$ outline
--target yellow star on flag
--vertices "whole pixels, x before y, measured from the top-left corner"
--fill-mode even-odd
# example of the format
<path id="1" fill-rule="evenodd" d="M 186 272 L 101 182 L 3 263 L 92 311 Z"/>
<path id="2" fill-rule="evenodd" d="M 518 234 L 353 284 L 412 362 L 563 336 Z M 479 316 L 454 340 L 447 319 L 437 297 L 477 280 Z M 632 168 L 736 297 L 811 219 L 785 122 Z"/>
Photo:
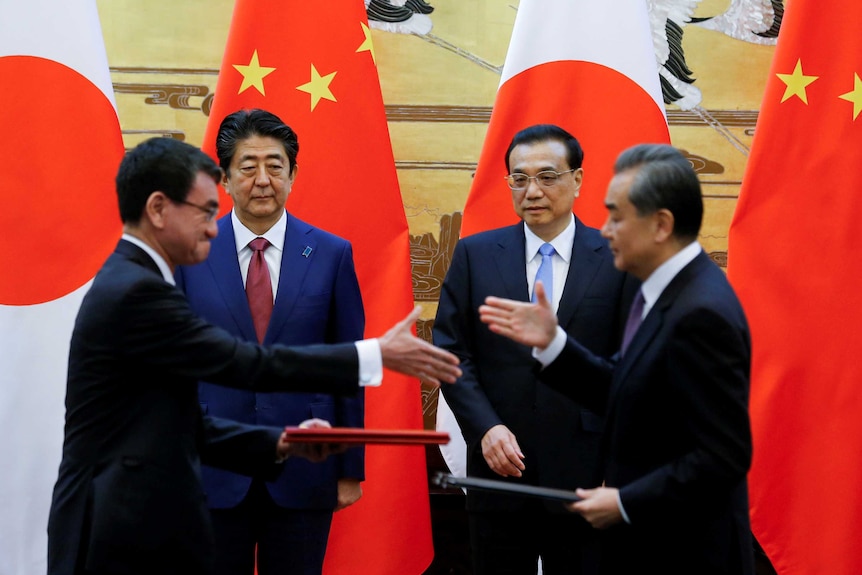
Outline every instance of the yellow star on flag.
<path id="1" fill-rule="evenodd" d="M 365 38 L 361 45 L 357 48 L 356 52 L 369 51 L 371 55 L 373 61 L 376 66 L 376 58 L 370 30 L 368 26 L 364 23 L 360 22 L 362 29 Z"/>
<path id="2" fill-rule="evenodd" d="M 801 59 L 798 59 L 796 65 L 792 74 L 777 74 L 780 80 L 785 83 L 786 87 L 784 94 L 781 100 L 783 102 L 794 96 L 799 97 L 806 105 L 808 104 L 806 87 L 820 77 L 816 76 L 805 76 L 802 70 Z"/>
<path id="3" fill-rule="evenodd" d="M 337 72 L 333 72 L 325 76 L 321 76 L 312 63 L 311 68 L 311 79 L 308 83 L 298 86 L 297 89 L 311 94 L 311 110 L 313 111 L 319 101 L 323 98 L 335 102 L 337 101 L 330 89 L 329 86 Z"/>
<path id="4" fill-rule="evenodd" d="M 260 67 L 257 50 L 255 49 L 248 65 L 232 65 L 243 76 L 243 80 L 239 89 L 238 94 L 240 94 L 250 87 L 256 88 L 261 94 L 265 96 L 265 90 L 263 80 L 266 76 L 273 72 L 276 68 L 272 67 Z"/>
<path id="5" fill-rule="evenodd" d="M 853 116 L 854 122 L 862 109 L 862 81 L 859 76 L 860 75 L 854 73 L 854 87 L 853 91 L 840 95 L 839 98 L 852 102 L 854 104 L 853 109 Z"/>

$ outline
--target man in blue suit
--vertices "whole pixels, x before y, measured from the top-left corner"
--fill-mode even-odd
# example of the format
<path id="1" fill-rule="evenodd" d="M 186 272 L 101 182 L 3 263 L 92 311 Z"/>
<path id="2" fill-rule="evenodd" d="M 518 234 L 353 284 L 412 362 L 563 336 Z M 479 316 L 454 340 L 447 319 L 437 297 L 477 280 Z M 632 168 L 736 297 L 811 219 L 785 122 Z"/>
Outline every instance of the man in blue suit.
<path id="1" fill-rule="evenodd" d="M 246 340 L 290 345 L 349 342 L 363 338 L 364 312 L 350 245 L 347 241 L 310 225 L 285 211 L 285 204 L 297 174 L 298 139 L 296 133 L 276 116 L 264 110 L 242 110 L 227 116 L 221 123 L 216 140 L 217 154 L 224 173 L 222 184 L 233 201 L 233 211 L 218 221 L 219 234 L 212 242 L 209 258 L 198 266 L 178 268 L 176 277 L 193 310 L 206 320 Z M 253 575 L 256 557 L 259 575 L 320 575 L 333 511 L 349 506 L 361 497 L 360 481 L 364 479 L 364 448 L 357 447 L 321 463 L 292 459 L 276 481 L 266 481 L 211 467 L 203 467 L 203 480 L 217 538 L 216 573 L 227 575 Z M 314 415 L 337 426 L 362 427 L 364 420 L 363 394 L 337 397 L 323 393 L 256 393 L 201 382 L 198 394 L 206 413 L 253 424 L 296 424 Z M 262 237 L 270 243 L 264 252 L 273 301 L 268 325 L 255 325 L 245 287 L 253 255 L 249 242 Z"/>
<path id="2" fill-rule="evenodd" d="M 666 145 L 639 145 L 624 151 L 618 158 L 605 200 L 609 215 L 602 231 L 612 249 L 616 268 L 628 271 L 643 282 L 631 312 L 621 350 L 604 359 L 561 330 L 541 289 L 536 305 L 491 297 L 479 314 L 494 332 L 536 348 L 537 358 L 544 367 L 539 378 L 547 385 L 594 408 L 606 410 L 607 423 L 602 444 L 602 486 L 576 490 L 582 500 L 570 506 L 603 533 L 602 574 L 655 573 L 671 575 L 750 575 L 755 572 L 749 523 L 746 478 L 753 452 L 747 404 L 751 355 L 750 335 L 743 309 L 722 271 L 713 263 L 697 242 L 703 211 L 700 185 L 691 164 L 678 150 Z"/>
<path id="3" fill-rule="evenodd" d="M 555 309 L 561 325 L 597 353 L 609 353 L 618 348 L 620 330 L 625 311 L 620 309 L 630 282 L 614 268 L 611 252 L 597 230 L 585 226 L 572 212 L 583 177 L 583 151 L 575 137 L 556 125 L 535 125 L 516 133 L 504 157 L 514 209 L 522 223 L 465 237 L 458 242 L 442 290 L 433 333 L 435 344 L 460 356 L 464 374 L 453 389 L 442 390 L 466 439 L 468 475 L 557 488 L 591 483 L 595 477 L 602 417 L 550 388 L 538 385 L 530 348 L 492 333 L 479 321 L 478 308 L 490 294 L 529 301 L 536 276 L 551 270 Z M 540 556 L 544 575 L 593 573 L 597 555 L 594 533 L 580 517 L 567 513 L 563 506 L 522 497 L 467 491 L 467 506 L 475 575 L 535 574 Z M 552 270 L 542 269 L 546 257 Z"/>

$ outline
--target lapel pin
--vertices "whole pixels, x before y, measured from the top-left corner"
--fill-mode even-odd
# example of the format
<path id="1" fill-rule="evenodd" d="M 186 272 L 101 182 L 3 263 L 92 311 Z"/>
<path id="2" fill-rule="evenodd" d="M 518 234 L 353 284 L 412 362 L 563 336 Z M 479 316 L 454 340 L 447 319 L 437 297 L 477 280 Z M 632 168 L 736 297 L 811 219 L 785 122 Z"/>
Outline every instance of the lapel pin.
<path id="1" fill-rule="evenodd" d="M 312 248 L 310 246 L 306 246 L 303 251 L 302 254 L 302 256 L 308 258 L 312 252 Z"/>

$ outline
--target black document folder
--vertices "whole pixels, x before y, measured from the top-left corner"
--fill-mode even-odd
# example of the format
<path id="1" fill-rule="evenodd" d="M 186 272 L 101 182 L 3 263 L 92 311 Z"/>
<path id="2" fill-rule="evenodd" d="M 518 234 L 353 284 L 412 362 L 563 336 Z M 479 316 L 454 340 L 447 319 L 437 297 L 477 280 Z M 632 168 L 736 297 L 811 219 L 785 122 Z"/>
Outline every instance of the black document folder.
<path id="1" fill-rule="evenodd" d="M 521 484 L 503 481 L 469 477 L 458 477 L 438 472 L 433 479 L 435 484 L 442 487 L 457 487 L 518 495 L 556 500 L 566 502 L 573 502 L 581 500 L 574 491 Z"/>

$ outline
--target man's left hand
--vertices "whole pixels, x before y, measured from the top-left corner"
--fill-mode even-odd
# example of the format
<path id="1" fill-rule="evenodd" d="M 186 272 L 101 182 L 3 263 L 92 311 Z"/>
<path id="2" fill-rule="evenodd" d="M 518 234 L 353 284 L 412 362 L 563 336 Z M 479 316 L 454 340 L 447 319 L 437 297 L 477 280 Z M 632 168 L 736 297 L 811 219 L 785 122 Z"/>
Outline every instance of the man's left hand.
<path id="1" fill-rule="evenodd" d="M 594 528 L 605 529 L 624 521 L 619 507 L 618 498 L 618 488 L 599 487 L 594 489 L 577 489 L 576 494 L 582 500 L 567 505 L 568 510 L 580 513 Z"/>
<path id="2" fill-rule="evenodd" d="M 320 462 L 325 460 L 329 455 L 333 454 L 340 453 L 346 450 L 346 445 L 342 444 L 318 443 L 292 443 L 288 441 L 286 429 L 280 436 L 276 449 L 278 458 L 282 460 L 292 456 L 302 457 L 313 462 Z M 302 422 L 299 426 L 301 428 L 331 428 L 330 423 L 321 419 L 313 418 Z"/>
<path id="3" fill-rule="evenodd" d="M 346 478 L 344 479 L 339 479 L 337 485 L 338 497 L 335 512 L 348 507 L 358 501 L 362 496 L 362 488 L 359 480 Z"/>

